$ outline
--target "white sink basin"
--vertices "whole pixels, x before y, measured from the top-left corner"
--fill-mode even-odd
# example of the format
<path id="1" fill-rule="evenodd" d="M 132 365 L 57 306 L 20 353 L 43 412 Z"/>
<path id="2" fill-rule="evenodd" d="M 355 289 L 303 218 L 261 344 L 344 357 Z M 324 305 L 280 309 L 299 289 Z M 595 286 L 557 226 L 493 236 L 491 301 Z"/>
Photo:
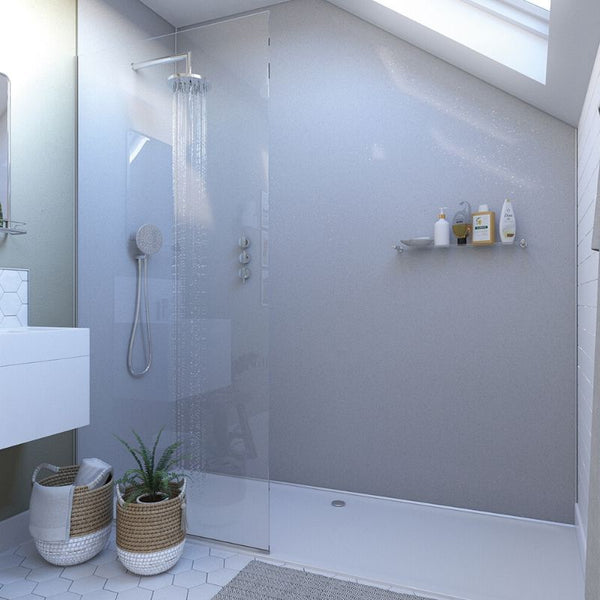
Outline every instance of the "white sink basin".
<path id="1" fill-rule="evenodd" d="M 24 327 L 0 329 L 0 449 L 84 426 L 89 424 L 89 330 L 77 328 L 64 328 Z"/>

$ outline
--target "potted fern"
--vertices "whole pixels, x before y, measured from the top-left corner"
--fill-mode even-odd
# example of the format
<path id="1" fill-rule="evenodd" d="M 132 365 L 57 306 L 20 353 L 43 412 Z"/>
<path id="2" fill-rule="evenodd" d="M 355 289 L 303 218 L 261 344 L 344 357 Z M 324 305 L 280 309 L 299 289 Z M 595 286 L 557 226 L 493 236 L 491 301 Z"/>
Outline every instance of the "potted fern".
<path id="1" fill-rule="evenodd" d="M 120 562 L 131 572 L 141 575 L 151 575 L 160 573 L 169 569 L 178 561 L 183 551 L 185 540 L 185 479 L 182 474 L 171 470 L 178 462 L 176 454 L 181 442 L 176 442 L 166 447 L 159 456 L 158 449 L 163 427 L 158 433 L 152 445 L 147 445 L 134 430 L 133 434 L 138 446 L 131 444 L 116 436 L 134 458 L 135 466 L 124 473 L 117 483 L 117 550 Z"/>

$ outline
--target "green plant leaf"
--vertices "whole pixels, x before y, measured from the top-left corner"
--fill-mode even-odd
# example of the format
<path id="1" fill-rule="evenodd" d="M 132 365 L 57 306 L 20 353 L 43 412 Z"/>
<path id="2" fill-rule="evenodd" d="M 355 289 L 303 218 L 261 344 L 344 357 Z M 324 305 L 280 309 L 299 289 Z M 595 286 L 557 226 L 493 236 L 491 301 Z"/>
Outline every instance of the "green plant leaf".
<path id="1" fill-rule="evenodd" d="M 138 458 L 135 450 L 124 440 L 115 434 L 113 434 L 115 438 L 121 442 L 128 450 L 136 461 L 139 467 L 143 472 L 144 468 L 142 464 Z"/>
<path id="2" fill-rule="evenodd" d="M 127 503 L 134 501 L 142 494 L 155 494 L 159 492 L 165 493 L 170 497 L 174 497 L 171 492 L 171 487 L 183 479 L 184 475 L 169 470 L 178 462 L 175 452 L 182 444 L 179 440 L 165 448 L 156 464 L 156 459 L 159 442 L 164 429 L 164 425 L 159 431 L 150 450 L 136 431 L 131 429 L 139 447 L 133 447 L 124 440 L 115 435 L 114 437 L 122 443 L 133 457 L 138 468 L 128 469 L 118 481 L 123 490 L 124 498 Z"/>

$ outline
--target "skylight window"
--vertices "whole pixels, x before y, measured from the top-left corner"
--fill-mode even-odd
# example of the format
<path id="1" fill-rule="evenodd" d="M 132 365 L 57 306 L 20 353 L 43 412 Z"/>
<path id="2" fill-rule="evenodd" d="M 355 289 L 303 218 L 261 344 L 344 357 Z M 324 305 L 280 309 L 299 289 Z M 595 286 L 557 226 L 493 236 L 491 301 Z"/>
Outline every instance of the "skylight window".
<path id="1" fill-rule="evenodd" d="M 541 83 L 545 83 L 548 44 L 550 0 L 426 0 L 374 0 L 379 4 L 448 38 Z"/>
<path id="2" fill-rule="evenodd" d="M 551 7 L 551 0 L 526 0 L 526 1 L 547 11 L 550 11 Z"/>

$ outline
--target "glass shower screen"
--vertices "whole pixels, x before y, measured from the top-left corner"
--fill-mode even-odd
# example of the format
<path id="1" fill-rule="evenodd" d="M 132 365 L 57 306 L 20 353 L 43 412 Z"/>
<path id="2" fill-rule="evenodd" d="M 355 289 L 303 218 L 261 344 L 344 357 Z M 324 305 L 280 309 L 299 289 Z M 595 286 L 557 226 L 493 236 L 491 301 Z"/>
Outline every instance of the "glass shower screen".
<path id="1" fill-rule="evenodd" d="M 187 30 L 177 34 L 177 52 L 191 51 L 193 71 L 203 76 L 203 85 L 181 86 L 174 91 L 174 151 L 173 158 L 174 196 L 173 309 L 172 342 L 173 359 L 172 380 L 176 410 L 176 434 L 183 443 L 183 467 L 189 478 L 188 533 L 268 550 L 269 542 L 269 475 L 268 444 L 269 408 L 268 367 L 269 313 L 266 285 L 268 274 L 268 12 Z"/>

